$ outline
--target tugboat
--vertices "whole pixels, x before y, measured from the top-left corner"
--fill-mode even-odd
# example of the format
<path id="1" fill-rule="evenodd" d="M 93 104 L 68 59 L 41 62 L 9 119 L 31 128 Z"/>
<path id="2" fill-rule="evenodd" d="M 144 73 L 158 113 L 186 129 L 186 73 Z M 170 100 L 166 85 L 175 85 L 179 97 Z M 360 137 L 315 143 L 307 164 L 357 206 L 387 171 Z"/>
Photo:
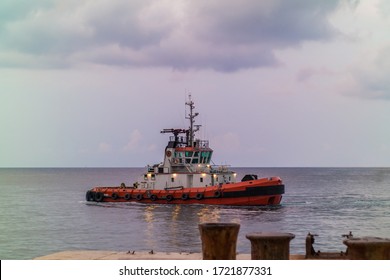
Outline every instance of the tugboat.
<path id="1" fill-rule="evenodd" d="M 226 166 L 219 166 L 213 165 L 211 160 L 213 152 L 209 145 L 209 141 L 195 138 L 195 134 L 202 126 L 195 124 L 195 118 L 200 114 L 193 111 L 195 107 L 190 95 L 185 105 L 189 107 L 189 113 L 185 118 L 189 120 L 189 129 L 164 128 L 161 133 L 172 133 L 164 152 L 164 161 L 159 164 L 148 166 L 145 173 L 131 186 L 126 186 L 123 182 L 120 186 L 100 187 L 94 187 L 86 192 L 86 200 L 97 202 L 133 202 L 155 204 L 197 204 L 243 206 L 280 205 L 284 191 L 284 185 L 280 177 L 257 178 L 257 175 L 249 174 L 244 176 L 238 183 L 236 179 L 237 174 Z"/>

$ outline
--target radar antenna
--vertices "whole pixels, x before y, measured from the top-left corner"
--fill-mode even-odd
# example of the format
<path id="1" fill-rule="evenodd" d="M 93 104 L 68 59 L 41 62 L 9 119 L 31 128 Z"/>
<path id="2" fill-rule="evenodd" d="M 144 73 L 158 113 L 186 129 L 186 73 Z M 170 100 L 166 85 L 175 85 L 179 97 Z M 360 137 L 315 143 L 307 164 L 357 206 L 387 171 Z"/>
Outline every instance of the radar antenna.
<path id="1" fill-rule="evenodd" d="M 190 120 L 189 134 L 188 145 L 192 147 L 194 146 L 195 138 L 195 132 L 199 131 L 201 125 L 196 125 L 195 122 L 195 117 L 196 117 L 200 114 L 194 111 L 195 108 L 194 103 L 191 98 L 191 94 L 189 94 L 189 101 L 185 103 L 190 108 L 190 112 L 187 117 L 185 118 Z"/>

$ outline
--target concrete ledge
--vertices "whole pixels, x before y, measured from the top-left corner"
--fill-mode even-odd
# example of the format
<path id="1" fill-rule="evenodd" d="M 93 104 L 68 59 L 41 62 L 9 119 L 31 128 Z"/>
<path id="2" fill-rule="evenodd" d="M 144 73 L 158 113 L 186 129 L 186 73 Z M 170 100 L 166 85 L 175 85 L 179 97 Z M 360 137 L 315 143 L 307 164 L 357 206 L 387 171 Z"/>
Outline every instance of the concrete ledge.
<path id="1" fill-rule="evenodd" d="M 180 253 L 144 252 L 133 252 L 103 251 L 62 251 L 64 252 L 59 252 L 48 255 L 35 258 L 35 260 L 199 260 L 202 258 L 201 253 Z"/>
<path id="2" fill-rule="evenodd" d="M 35 258 L 35 260 L 202 260 L 202 253 L 194 253 L 158 252 L 133 252 L 103 251 L 94 251 L 67 251 L 59 252 Z M 251 260 L 251 255 L 249 254 L 237 254 L 237 260 Z M 292 260 L 304 259 L 304 255 L 291 255 L 290 258 Z"/>

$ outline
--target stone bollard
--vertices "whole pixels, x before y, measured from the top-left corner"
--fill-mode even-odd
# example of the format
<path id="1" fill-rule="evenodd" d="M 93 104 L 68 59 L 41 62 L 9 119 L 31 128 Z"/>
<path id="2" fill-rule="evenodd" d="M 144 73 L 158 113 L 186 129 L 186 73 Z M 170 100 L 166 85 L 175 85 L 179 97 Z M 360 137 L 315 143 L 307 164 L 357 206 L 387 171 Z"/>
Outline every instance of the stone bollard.
<path id="1" fill-rule="evenodd" d="M 289 244 L 292 239 L 295 238 L 295 235 L 290 233 L 266 232 L 259 232 L 255 233 L 246 234 L 246 238 L 251 241 L 251 260 L 288 260 L 290 251 L 289 248 Z"/>
<path id="2" fill-rule="evenodd" d="M 347 253 L 348 259 L 355 260 L 390 260 L 390 239 L 386 238 L 370 237 L 364 237 L 360 238 L 350 238 L 343 241 L 344 244 L 348 246 Z"/>
<path id="3" fill-rule="evenodd" d="M 240 225 L 235 223 L 204 223 L 199 225 L 199 229 L 201 237 L 202 245 L 202 252 L 204 260 L 236 260 L 236 247 L 238 234 Z"/>

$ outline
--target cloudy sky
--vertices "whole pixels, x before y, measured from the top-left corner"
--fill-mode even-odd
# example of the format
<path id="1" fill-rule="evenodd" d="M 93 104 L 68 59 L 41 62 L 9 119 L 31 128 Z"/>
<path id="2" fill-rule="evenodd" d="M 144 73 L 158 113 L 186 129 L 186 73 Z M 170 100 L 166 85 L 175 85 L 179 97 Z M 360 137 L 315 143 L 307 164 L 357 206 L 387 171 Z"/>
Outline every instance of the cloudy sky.
<path id="1" fill-rule="evenodd" d="M 390 166 L 390 1 L 382 0 L 145 0 L 0 0 L 0 167 L 138 167 L 161 162 L 168 135 L 158 133 L 164 128 L 187 128 L 184 102 L 189 91 L 196 105 L 202 130 L 197 136 L 211 140 L 215 163 L 236 166 L 280 167 L 301 166 Z"/>

